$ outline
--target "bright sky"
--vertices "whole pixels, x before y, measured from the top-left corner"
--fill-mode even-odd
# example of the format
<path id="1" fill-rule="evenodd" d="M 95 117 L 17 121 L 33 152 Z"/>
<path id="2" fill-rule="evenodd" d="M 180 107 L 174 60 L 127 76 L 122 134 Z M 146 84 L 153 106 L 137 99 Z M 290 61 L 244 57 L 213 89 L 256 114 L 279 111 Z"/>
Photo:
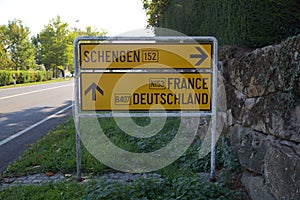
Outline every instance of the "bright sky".
<path id="1" fill-rule="evenodd" d="M 109 36 L 113 36 L 136 29 L 143 29 L 147 26 L 145 12 L 143 9 L 141 0 L 0 0 L 0 24 L 4 24 L 7 25 L 9 20 L 20 19 L 24 25 L 30 28 L 31 35 L 35 35 L 41 31 L 45 25 L 49 23 L 50 19 L 54 18 L 58 15 L 60 16 L 62 22 L 67 22 L 70 27 L 79 28 L 85 30 L 85 26 L 90 26 L 99 30 L 107 30 Z"/>

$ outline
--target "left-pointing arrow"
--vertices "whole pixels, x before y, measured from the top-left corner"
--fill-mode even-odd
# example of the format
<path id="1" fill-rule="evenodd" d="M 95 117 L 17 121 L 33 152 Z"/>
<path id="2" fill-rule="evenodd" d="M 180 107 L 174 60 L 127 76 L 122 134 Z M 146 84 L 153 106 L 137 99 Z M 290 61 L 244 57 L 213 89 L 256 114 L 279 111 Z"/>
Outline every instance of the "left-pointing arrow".
<path id="1" fill-rule="evenodd" d="M 195 47 L 198 51 L 200 54 L 190 54 L 190 58 L 199 58 L 198 62 L 194 65 L 196 66 L 200 66 L 201 64 L 208 56 L 200 47 Z"/>
<path id="2" fill-rule="evenodd" d="M 92 101 L 96 101 L 96 92 L 97 90 L 100 94 L 104 95 L 104 92 L 103 91 L 97 84 L 93 83 L 85 90 L 85 95 L 87 95 L 91 90 L 92 92 Z"/>

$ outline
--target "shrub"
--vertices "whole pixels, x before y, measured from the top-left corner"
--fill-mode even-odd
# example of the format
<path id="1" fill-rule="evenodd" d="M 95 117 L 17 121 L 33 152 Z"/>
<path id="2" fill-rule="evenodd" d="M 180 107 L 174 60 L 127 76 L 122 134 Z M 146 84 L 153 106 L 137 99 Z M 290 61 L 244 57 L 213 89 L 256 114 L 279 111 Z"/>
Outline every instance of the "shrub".
<path id="1" fill-rule="evenodd" d="M 0 86 L 2 86 L 9 85 L 11 81 L 12 77 L 11 76 L 10 71 L 4 70 L 0 70 Z"/>
<path id="2" fill-rule="evenodd" d="M 35 71 L 28 71 L 28 81 L 31 82 L 36 82 L 37 80 L 37 76 L 36 78 L 37 74 Z"/>
<path id="3" fill-rule="evenodd" d="M 46 80 L 51 80 L 53 76 L 53 72 L 51 71 L 46 71 Z"/>
<path id="4" fill-rule="evenodd" d="M 20 70 L 16 71 L 4 70 L 0 70 L 0 86 L 5 86 L 7 85 L 14 84 L 14 81 L 13 74 L 15 75 L 16 83 L 20 84 L 22 83 L 37 82 L 51 80 L 53 75 L 54 74 L 50 71 L 30 71 Z"/>
<path id="5" fill-rule="evenodd" d="M 18 71 L 17 79 L 17 83 L 28 83 L 30 81 L 30 77 L 27 71 Z"/>
<path id="6" fill-rule="evenodd" d="M 35 73 L 36 77 L 36 81 L 38 82 L 42 81 L 46 81 L 47 80 L 46 75 L 46 71 L 36 71 L 36 75 Z"/>

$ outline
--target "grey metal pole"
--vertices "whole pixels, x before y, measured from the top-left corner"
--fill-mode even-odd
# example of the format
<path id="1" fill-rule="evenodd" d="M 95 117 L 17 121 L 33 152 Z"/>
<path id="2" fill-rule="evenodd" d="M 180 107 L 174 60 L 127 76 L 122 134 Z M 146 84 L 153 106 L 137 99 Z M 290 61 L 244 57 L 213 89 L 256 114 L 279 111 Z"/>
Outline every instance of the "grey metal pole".
<path id="1" fill-rule="evenodd" d="M 211 141 L 211 175 L 210 180 L 211 182 L 215 182 L 216 181 L 215 168 L 215 153 L 216 141 L 217 121 L 217 80 L 218 70 L 217 66 L 218 60 L 218 46 L 217 41 L 218 40 L 214 39 L 214 46 L 213 53 L 214 51 L 213 63 L 213 67 L 212 65 L 213 71 L 213 82 L 212 101 L 212 116 Z"/>
<path id="2" fill-rule="evenodd" d="M 78 122 L 76 123 L 78 123 L 78 127 L 76 129 L 76 175 L 77 181 L 81 181 L 81 160 L 80 143 L 80 133 L 79 128 L 80 130 L 79 123 L 79 117 L 77 117 Z"/>
<path id="3" fill-rule="evenodd" d="M 81 161 L 80 142 L 80 125 L 79 106 L 79 76 L 78 57 L 78 41 L 79 40 L 75 39 L 74 44 L 74 70 L 75 74 L 74 85 L 75 103 L 74 116 L 76 131 L 76 177 L 79 182 L 81 179 Z"/>

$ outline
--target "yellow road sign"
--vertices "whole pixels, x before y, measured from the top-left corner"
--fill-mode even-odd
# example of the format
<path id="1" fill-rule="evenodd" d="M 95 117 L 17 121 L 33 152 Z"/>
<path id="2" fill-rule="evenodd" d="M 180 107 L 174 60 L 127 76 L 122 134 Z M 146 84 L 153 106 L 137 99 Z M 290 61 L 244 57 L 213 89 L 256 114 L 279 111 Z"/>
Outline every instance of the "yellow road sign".
<path id="1" fill-rule="evenodd" d="M 186 68 L 196 68 L 207 69 L 212 67 L 212 57 L 213 47 L 212 43 L 194 44 L 161 44 L 145 43 L 141 44 L 139 43 L 135 44 L 97 43 L 83 43 L 79 43 L 79 64 L 81 69 L 120 69 L 143 68 L 175 68 L 179 69 Z"/>
<path id="2" fill-rule="evenodd" d="M 81 98 L 81 111 L 122 111 L 126 110 L 133 111 L 163 110 L 170 111 L 211 111 L 211 99 L 212 77 L 211 73 L 142 73 L 94 73 L 82 72 L 80 80 L 81 84 L 81 90 L 80 94 Z"/>

